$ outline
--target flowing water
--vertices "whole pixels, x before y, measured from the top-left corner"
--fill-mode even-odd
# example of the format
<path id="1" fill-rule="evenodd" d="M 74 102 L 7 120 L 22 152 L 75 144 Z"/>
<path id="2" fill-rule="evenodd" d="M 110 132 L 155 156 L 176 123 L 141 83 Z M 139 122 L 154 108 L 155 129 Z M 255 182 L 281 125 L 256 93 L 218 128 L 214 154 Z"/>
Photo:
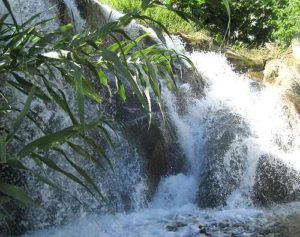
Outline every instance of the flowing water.
<path id="1" fill-rule="evenodd" d="M 300 161 L 298 155 L 300 151 L 300 122 L 288 108 L 283 98 L 285 90 L 274 87 L 264 87 L 237 73 L 221 54 L 210 52 L 194 52 L 187 54 L 195 64 L 201 78 L 206 81 L 205 96 L 200 96 L 192 92 L 192 86 L 186 83 L 180 84 L 178 96 L 164 89 L 164 101 L 170 122 L 176 131 L 177 138 L 183 152 L 187 167 L 183 172 L 168 176 L 162 179 L 151 201 L 147 203 L 145 195 L 147 191 L 145 179 L 142 173 L 144 164 L 140 162 L 142 154 L 120 136 L 115 138 L 119 148 L 113 155 L 113 159 L 118 177 L 112 180 L 104 180 L 107 175 L 95 173 L 94 178 L 98 179 L 98 183 L 113 203 L 110 208 L 116 206 L 112 215 L 109 210 L 95 204 L 95 200 L 91 200 L 90 212 L 83 211 L 74 218 L 69 208 L 78 208 L 65 200 L 55 218 L 59 218 L 69 212 L 67 224 L 61 225 L 60 221 L 53 221 L 52 227 L 39 231 L 30 232 L 24 236 L 83 237 L 169 237 L 216 236 L 283 236 L 278 227 L 282 218 L 296 214 L 300 208 L 300 204 L 295 202 L 259 209 L 255 203 L 258 167 L 263 156 L 291 169 L 296 173 L 300 170 Z M 73 1 L 67 0 L 66 4 L 80 28 L 85 26 L 79 14 Z M 55 208 L 54 195 L 47 189 L 43 189 L 49 208 Z M 289 191 L 299 190 L 299 183 L 295 177 Z M 85 199 L 83 191 L 71 190 L 79 187 L 69 186 L 70 191 L 81 194 L 80 198 Z M 177 39 L 175 48 L 183 50 L 182 43 Z M 40 9 L 49 7 L 46 3 L 41 1 Z M 122 194 L 130 202 L 122 203 Z M 38 221 L 45 221 L 42 217 L 36 216 Z M 265 176 L 282 175 L 265 173 Z M 37 228 L 43 228 L 42 222 Z M 209 208 L 213 204 L 218 207 Z M 16 9 L 21 6 L 14 4 Z"/>
<path id="2" fill-rule="evenodd" d="M 179 89 L 183 91 L 184 103 L 180 103 L 171 92 L 165 91 L 164 101 L 167 106 L 167 110 L 172 122 L 175 126 L 179 141 L 190 165 L 188 171 L 164 178 L 161 182 L 153 199 L 146 208 L 136 211 L 111 215 L 93 215 L 79 219 L 64 227 L 55 227 L 48 230 L 35 233 L 29 236 L 78 236 L 124 237 L 128 236 L 163 237 L 171 236 L 188 237 L 209 233 L 213 236 L 256 236 L 265 230 L 276 232 L 274 225 L 278 219 L 296 212 L 300 206 L 297 202 L 271 208 L 255 208 L 251 200 L 252 191 L 255 180 L 256 165 L 262 154 L 272 154 L 294 168 L 299 168 L 299 161 L 296 156 L 299 152 L 299 131 L 289 123 L 282 97 L 283 92 L 276 88 L 261 88 L 244 76 L 235 73 L 224 57 L 217 53 L 207 53 L 195 52 L 190 55 L 200 74 L 208 83 L 206 90 L 206 96 L 202 98 L 191 97 L 190 86 L 186 84 L 181 85 Z M 216 142 L 215 146 L 221 146 L 220 141 L 216 136 L 220 136 L 229 129 L 235 130 L 235 125 L 242 129 L 242 133 L 238 129 L 233 140 L 228 148 L 223 152 L 222 161 L 222 168 L 230 170 L 238 180 L 237 184 L 226 200 L 226 207 L 211 209 L 202 209 L 197 207 L 197 203 L 202 202 L 196 198 L 203 173 L 203 166 L 206 159 L 205 155 L 213 154 L 206 150 L 213 148 L 207 143 Z M 245 165 L 239 169 L 232 169 L 230 161 L 235 161 L 237 155 Z M 221 171 L 216 178 L 222 179 L 223 183 L 229 182 L 229 177 L 223 177 Z M 228 116 L 230 120 L 238 119 L 232 124 L 226 119 L 219 119 Z"/>

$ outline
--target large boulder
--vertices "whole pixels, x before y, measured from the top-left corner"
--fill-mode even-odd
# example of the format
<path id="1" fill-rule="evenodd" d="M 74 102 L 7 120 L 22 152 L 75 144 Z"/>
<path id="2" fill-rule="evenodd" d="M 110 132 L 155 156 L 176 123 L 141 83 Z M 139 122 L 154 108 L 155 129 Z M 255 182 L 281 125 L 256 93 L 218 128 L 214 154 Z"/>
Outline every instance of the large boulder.
<path id="1" fill-rule="evenodd" d="M 145 172 L 148 183 L 148 199 L 151 199 L 156 190 L 161 179 L 166 176 L 177 173 L 183 170 L 185 166 L 185 160 L 183 152 L 177 142 L 177 137 L 171 124 L 167 121 L 163 121 L 157 105 L 153 104 L 153 111 L 151 124 L 149 124 L 149 117 L 147 117 L 141 109 L 139 104 L 134 97 L 129 95 L 125 106 L 120 106 L 116 115 L 118 119 L 125 123 L 129 141 L 136 147 L 144 160 L 140 162 L 145 164 Z"/>
<path id="2" fill-rule="evenodd" d="M 289 106 L 289 108 L 295 111 L 299 114 L 300 112 L 300 67 L 295 60 L 290 57 L 285 58 L 287 59 L 274 59 L 267 62 L 264 72 L 264 78 L 263 80 L 264 84 L 269 85 L 275 86 L 283 88 L 285 92 L 284 96 Z"/>
<path id="3" fill-rule="evenodd" d="M 200 177 L 199 189 L 197 197 L 198 203 L 199 206 L 205 208 L 209 207 L 211 208 L 216 207 L 221 205 L 225 205 L 227 198 L 238 185 L 242 176 L 243 171 L 245 167 L 245 163 L 247 154 L 247 148 L 243 143 L 243 138 L 248 137 L 248 128 L 246 123 L 239 116 L 221 111 L 220 110 L 218 115 L 213 117 L 212 126 L 208 129 L 211 131 L 206 131 L 207 138 L 199 156 L 202 161 L 201 166 L 202 171 L 199 177 Z"/>
<path id="4" fill-rule="evenodd" d="M 258 205 L 268 206 L 277 203 L 285 203 L 300 200 L 300 173 L 291 167 L 287 165 L 281 160 L 269 155 L 261 156 L 258 162 L 256 171 L 255 184 L 253 188 L 253 194 L 252 198 L 254 202 Z"/>

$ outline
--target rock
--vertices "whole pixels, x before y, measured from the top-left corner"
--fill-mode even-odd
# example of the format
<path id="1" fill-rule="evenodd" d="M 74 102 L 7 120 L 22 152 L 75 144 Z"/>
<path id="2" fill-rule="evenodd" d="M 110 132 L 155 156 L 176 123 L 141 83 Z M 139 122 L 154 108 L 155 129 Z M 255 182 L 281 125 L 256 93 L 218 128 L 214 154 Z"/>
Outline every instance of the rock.
<path id="1" fill-rule="evenodd" d="M 128 93 L 126 104 L 117 108 L 117 119 L 125 123 L 129 142 L 136 145 L 134 145 L 144 159 L 141 163 L 145 165 L 143 173 L 146 174 L 148 182 L 148 198 L 151 199 L 156 190 L 161 178 L 165 176 L 182 172 L 185 167 L 185 161 L 183 152 L 177 142 L 177 138 L 174 127 L 167 121 L 163 121 L 157 104 L 153 100 L 153 111 L 151 124 L 149 128 L 149 119 L 142 110 L 140 105 L 132 94 Z"/>
<path id="2" fill-rule="evenodd" d="M 93 29 L 100 29 L 107 21 L 102 8 L 99 2 L 92 0 L 87 1 L 85 0 L 75 0 L 76 3 L 79 11 L 82 18 L 86 20 L 90 28 L 91 27 Z"/>
<path id="3" fill-rule="evenodd" d="M 155 192 L 162 177 L 180 172 L 184 167 L 185 165 L 183 152 L 181 150 L 176 141 L 176 137 L 170 138 L 170 134 L 165 134 L 171 132 L 163 127 L 159 127 L 157 123 L 152 124 L 149 130 L 147 130 L 148 124 L 145 120 L 143 124 L 141 122 L 129 127 L 130 133 L 134 141 L 141 150 L 141 152 L 145 154 L 146 160 L 146 173 L 148 178 L 149 200 Z"/>
<path id="4" fill-rule="evenodd" d="M 50 0 L 50 2 L 54 5 L 56 5 L 57 10 L 59 19 L 62 24 L 66 24 L 71 22 L 72 20 L 69 15 L 67 8 L 64 2 L 59 0 Z"/>
<path id="5" fill-rule="evenodd" d="M 253 196 L 252 198 L 256 204 L 264 206 L 268 206 L 277 203 L 285 203 L 300 200 L 300 173 L 287 165 L 282 161 L 273 157 L 268 155 L 264 155 L 259 159 L 256 171 L 255 184 L 253 188 Z"/>
<path id="6" fill-rule="evenodd" d="M 204 225 L 200 224 L 198 227 L 199 229 L 199 233 L 204 234 L 208 233 L 207 232 L 207 231 Z"/>
<path id="7" fill-rule="evenodd" d="M 271 85 L 281 87 L 285 90 L 285 98 L 290 106 L 299 114 L 300 112 L 300 68 L 296 65 L 294 60 L 273 59 L 267 62 L 264 72 L 264 76 L 263 83 L 267 85 Z"/>
<path id="8" fill-rule="evenodd" d="M 207 34 L 200 32 L 194 32 L 188 34 L 180 33 L 178 34 L 181 38 L 186 44 L 186 49 L 189 50 L 195 50 L 193 49 L 202 50 L 206 50 L 210 49 L 213 45 L 213 38 L 209 37 Z"/>
<path id="9" fill-rule="evenodd" d="M 276 85 L 280 84 L 280 77 L 282 73 L 282 72 L 287 70 L 285 66 L 280 59 L 275 59 L 267 62 L 264 71 L 264 76 L 263 81 L 266 83 Z"/>
<path id="10" fill-rule="evenodd" d="M 295 38 L 292 42 L 292 50 L 293 54 L 292 52 L 294 59 L 298 62 L 296 63 L 300 63 L 300 38 Z"/>
<path id="11" fill-rule="evenodd" d="M 279 236 L 300 236 L 300 225 L 299 227 L 300 219 L 300 215 L 297 213 L 282 218 L 279 223 L 279 228 L 278 228 L 281 235 Z"/>
<path id="12" fill-rule="evenodd" d="M 259 82 L 263 81 L 264 77 L 264 75 L 263 71 L 257 71 L 249 70 L 246 74 L 249 78 L 255 81 Z"/>
<path id="13" fill-rule="evenodd" d="M 300 72 L 293 60 L 275 59 L 269 60 L 266 64 L 264 71 L 264 77 L 263 81 L 265 84 L 269 84 L 279 86 L 281 86 L 287 89 L 291 88 L 294 82 L 299 82 L 300 78 Z"/>
<path id="14" fill-rule="evenodd" d="M 202 171 L 200 176 L 199 187 L 197 198 L 198 206 L 205 208 L 213 208 L 218 206 L 225 205 L 227 198 L 239 183 L 243 172 L 246 159 L 243 157 L 247 155 L 247 147 L 241 143 L 244 137 L 248 135 L 249 130 L 247 124 L 238 116 L 227 112 L 229 111 L 219 111 L 219 114 L 211 115 L 212 118 L 210 131 L 205 131 L 205 134 L 212 134 L 206 141 L 199 155 L 202 163 L 201 167 Z"/>
<path id="15" fill-rule="evenodd" d="M 250 69 L 254 71 L 261 71 L 263 70 L 265 66 L 265 62 L 263 60 L 253 59 L 235 51 L 231 49 L 227 48 L 225 51 L 225 56 L 228 60 L 229 61 L 235 65 L 237 70 L 244 72 Z"/>
<path id="16" fill-rule="evenodd" d="M 166 226 L 166 229 L 169 231 L 175 232 L 179 230 L 177 229 L 187 226 L 187 224 L 180 222 L 178 222 L 176 223 L 175 224 Z"/>
<path id="17" fill-rule="evenodd" d="M 293 81 L 295 82 L 291 83 L 290 89 L 287 90 L 285 95 L 287 100 L 289 103 L 295 110 L 299 115 L 300 113 L 300 81 Z"/>

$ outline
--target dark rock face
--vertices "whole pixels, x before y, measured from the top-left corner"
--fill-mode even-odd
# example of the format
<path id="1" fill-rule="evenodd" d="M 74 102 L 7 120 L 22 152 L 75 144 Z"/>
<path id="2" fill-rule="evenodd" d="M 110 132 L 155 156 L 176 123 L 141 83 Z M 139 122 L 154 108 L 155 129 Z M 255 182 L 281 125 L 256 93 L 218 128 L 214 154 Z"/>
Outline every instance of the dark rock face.
<path id="1" fill-rule="evenodd" d="M 51 4 L 56 5 L 57 12 L 58 16 L 59 19 L 62 24 L 66 24 L 71 22 L 71 19 L 68 13 L 67 7 L 66 6 L 64 2 L 65 1 L 57 0 L 50 0 L 50 3 L 53 3 Z"/>
<path id="2" fill-rule="evenodd" d="M 98 2 L 90 0 L 75 0 L 77 6 L 79 11 L 82 18 L 86 20 L 90 28 L 91 27 L 93 29 L 98 29 L 105 24 L 106 20 L 104 15 L 103 14 L 100 4 Z"/>
<path id="3" fill-rule="evenodd" d="M 182 151 L 177 143 L 177 139 L 175 133 L 169 126 L 171 126 L 168 122 L 164 123 L 158 110 L 154 105 L 155 112 L 150 126 L 149 128 L 149 120 L 138 106 L 139 106 L 133 98 L 128 98 L 127 106 L 120 107 L 117 117 L 127 124 L 128 138 L 131 144 L 138 148 L 139 151 L 145 159 L 145 160 L 141 162 L 145 164 L 145 171 L 148 182 L 148 198 L 151 199 L 156 190 L 161 178 L 168 175 L 177 173 L 183 170 L 185 165 L 184 162 L 184 156 Z"/>
<path id="4" fill-rule="evenodd" d="M 241 143 L 243 138 L 247 136 L 248 132 L 247 124 L 242 119 L 236 115 L 220 112 L 220 114 L 213 117 L 212 125 L 210 129 L 212 131 L 207 131 L 207 133 L 212 135 L 206 139 L 204 146 L 203 154 L 199 154 L 202 158 L 203 162 L 201 166 L 202 172 L 200 176 L 199 189 L 197 197 L 198 203 L 199 206 L 205 208 L 209 207 L 211 208 L 223 205 L 225 205 L 227 198 L 240 182 L 245 165 L 247 153 L 247 147 Z M 237 144 L 236 147 L 232 145 Z"/>
<path id="5" fill-rule="evenodd" d="M 256 204 L 266 206 L 276 203 L 285 203 L 300 200 L 300 173 L 295 170 L 291 167 L 289 167 L 281 161 L 271 156 L 266 155 L 261 157 L 257 165 L 255 183 L 253 190 L 253 199 Z"/>

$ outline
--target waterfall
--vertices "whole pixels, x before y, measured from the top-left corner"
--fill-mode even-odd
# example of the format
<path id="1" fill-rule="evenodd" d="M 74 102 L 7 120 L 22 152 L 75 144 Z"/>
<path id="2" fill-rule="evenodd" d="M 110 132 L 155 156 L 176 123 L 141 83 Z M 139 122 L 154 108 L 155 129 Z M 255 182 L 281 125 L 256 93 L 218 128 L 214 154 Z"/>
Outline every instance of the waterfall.
<path id="1" fill-rule="evenodd" d="M 200 74 L 207 82 L 206 95 L 200 98 L 191 93 L 191 85 L 182 83 L 179 88 L 181 99 L 164 89 L 164 101 L 166 105 L 168 115 L 176 130 L 179 142 L 185 154 L 190 167 L 184 172 L 169 176 L 162 179 L 155 195 L 148 207 L 128 214 L 121 213 L 112 215 L 96 215 L 82 218 L 69 225 L 35 233 L 28 236 L 65 236 L 114 237 L 127 236 L 170 237 L 199 236 L 199 233 L 209 233 L 213 236 L 228 236 L 232 234 L 239 236 L 253 236 L 263 229 L 274 228 L 277 219 L 296 212 L 300 207 L 299 203 L 293 203 L 273 208 L 265 209 L 256 208 L 253 202 L 252 197 L 256 179 L 258 163 L 263 155 L 273 156 L 283 164 L 299 171 L 299 160 L 297 156 L 299 152 L 299 123 L 297 119 L 291 124 L 288 110 L 282 97 L 284 91 L 274 87 L 264 87 L 252 81 L 243 75 L 234 72 L 232 67 L 221 54 L 212 53 L 195 52 L 189 55 L 195 64 Z M 224 207 L 214 209 L 198 208 L 207 202 L 205 194 L 214 202 L 213 198 L 222 200 Z M 206 168 L 214 173 L 214 182 L 210 187 L 208 183 Z M 212 189 L 216 187 L 220 189 L 209 192 L 202 189 Z M 223 184 L 228 191 L 223 193 Z M 265 174 L 271 176 L 275 174 Z M 216 196 L 212 195 L 216 191 Z"/>
<path id="2" fill-rule="evenodd" d="M 211 52 L 185 53 L 194 63 L 199 73 L 200 80 L 205 80 L 207 86 L 204 90 L 204 96 L 193 93 L 192 85 L 185 83 L 180 84 L 176 95 L 164 88 L 163 95 L 167 116 L 175 132 L 183 154 L 180 158 L 188 164 L 186 168 L 162 178 L 151 201 L 147 199 L 148 184 L 145 175 L 145 155 L 137 145 L 126 140 L 119 130 L 113 137 L 117 150 L 109 154 L 115 169 L 115 173 L 108 169 L 104 172 L 84 162 L 82 163 L 92 175 L 110 202 L 106 205 L 99 203 L 91 197 L 80 187 L 53 175 L 54 181 L 64 184 L 69 192 L 77 196 L 80 201 L 87 205 L 81 206 L 71 198 L 58 194 L 45 185 L 39 185 L 40 193 L 34 194 L 45 201 L 44 209 L 28 211 L 28 220 L 33 230 L 24 236 L 60 237 L 58 236 L 89 237 L 172 237 L 199 236 L 199 233 L 215 236 L 257 236 L 260 231 L 273 228 L 279 217 L 290 215 L 300 210 L 299 202 L 278 205 L 277 207 L 261 208 L 257 204 L 265 203 L 270 204 L 277 201 L 281 203 L 299 200 L 299 182 L 300 164 L 298 156 L 300 152 L 300 120 L 287 105 L 284 99 L 285 90 L 274 87 L 265 87 L 236 72 L 223 55 Z M 19 22 L 31 13 L 50 8 L 51 4 L 46 1 L 31 0 L 20 6 L 17 0 L 13 5 L 14 12 L 18 12 Z M 85 22 L 81 17 L 74 1 L 65 0 L 68 10 L 73 14 L 78 31 L 84 28 Z M 43 110 L 43 115 L 46 120 L 60 121 L 60 126 L 66 124 L 62 114 Z M 183 43 L 177 38 L 169 43 L 170 47 L 184 52 Z M 87 104 L 88 116 L 92 118 L 97 109 L 93 104 Z M 290 198 L 278 197 L 276 190 L 285 190 L 285 195 Z M 107 16 L 119 17 L 118 13 L 110 14 L 109 8 L 105 8 Z M 135 29 L 136 35 L 141 28 L 132 24 Z M 71 153 L 73 159 L 79 159 Z M 276 200 L 267 195 L 276 196 Z M 58 25 L 56 20 L 54 27 Z"/>
<path id="3" fill-rule="evenodd" d="M 214 53 L 193 52 L 190 56 L 202 76 L 206 80 L 208 85 L 205 98 L 195 98 L 188 95 L 192 94 L 189 84 L 183 84 L 180 89 L 186 98 L 184 104 L 184 112 L 179 115 L 182 105 L 173 102 L 177 100 L 170 92 L 164 91 L 165 99 L 170 116 L 177 129 L 179 140 L 191 166 L 190 172 L 185 179 L 180 174 L 177 181 L 172 176 L 163 181 L 167 183 L 172 179 L 172 183 L 177 183 L 177 186 L 167 185 L 165 189 L 159 190 L 158 194 L 169 195 L 176 192 L 176 196 L 181 198 L 192 189 L 195 196 L 198 190 L 214 188 L 206 183 L 212 180 L 208 178 L 214 178 L 214 185 L 218 185 L 219 189 L 212 194 L 204 190 L 198 201 L 201 207 L 203 201 L 207 202 L 205 194 L 208 194 L 210 199 L 223 199 L 224 203 L 233 207 L 253 205 L 251 198 L 256 176 L 256 166 L 262 156 L 266 155 L 275 157 L 288 166 L 299 171 L 300 161 L 298 157 L 300 140 L 299 131 L 299 118 L 291 124 L 290 113 L 287 108 L 286 102 L 283 100 L 285 91 L 281 88 L 269 87 L 263 87 L 245 77 L 234 72 L 224 56 Z M 221 193 L 225 186 L 229 193 Z M 209 172 L 215 172 L 212 176 L 207 178 Z M 227 197 L 217 197 L 223 194 Z M 178 190 L 185 193 L 179 194 Z M 175 190 L 169 190 L 172 186 Z"/>

